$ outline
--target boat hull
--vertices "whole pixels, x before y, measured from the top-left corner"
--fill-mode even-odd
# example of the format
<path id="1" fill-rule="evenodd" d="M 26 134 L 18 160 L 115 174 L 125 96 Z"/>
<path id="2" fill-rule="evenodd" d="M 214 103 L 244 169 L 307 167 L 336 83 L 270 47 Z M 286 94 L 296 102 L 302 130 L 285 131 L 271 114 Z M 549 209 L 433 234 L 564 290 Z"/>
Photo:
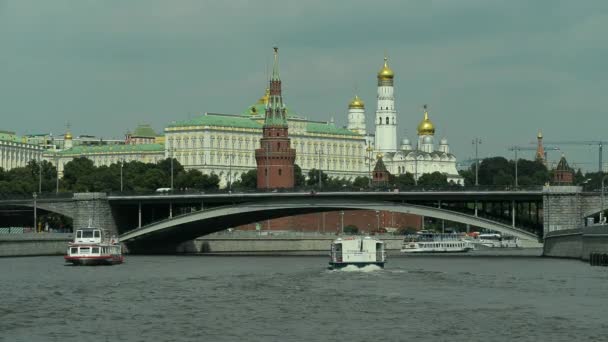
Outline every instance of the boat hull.
<path id="1" fill-rule="evenodd" d="M 416 248 L 412 248 L 410 249 L 401 249 L 400 251 L 403 253 L 465 253 L 470 251 L 474 249 L 474 248 L 452 249 L 451 250 L 447 249 L 430 249 Z"/>
<path id="2" fill-rule="evenodd" d="M 331 269 L 340 269 L 344 268 L 348 266 L 354 266 L 360 268 L 362 268 L 368 266 L 373 265 L 377 266 L 381 268 L 384 268 L 385 262 L 346 262 L 348 263 L 342 262 L 329 262 L 329 264 L 328 268 Z"/>
<path id="3" fill-rule="evenodd" d="M 124 257 L 121 255 L 114 256 L 101 256 L 87 257 L 77 256 L 79 257 L 73 256 L 64 256 L 65 261 L 74 265 L 90 266 L 103 265 L 109 265 L 120 264 L 124 262 Z"/>

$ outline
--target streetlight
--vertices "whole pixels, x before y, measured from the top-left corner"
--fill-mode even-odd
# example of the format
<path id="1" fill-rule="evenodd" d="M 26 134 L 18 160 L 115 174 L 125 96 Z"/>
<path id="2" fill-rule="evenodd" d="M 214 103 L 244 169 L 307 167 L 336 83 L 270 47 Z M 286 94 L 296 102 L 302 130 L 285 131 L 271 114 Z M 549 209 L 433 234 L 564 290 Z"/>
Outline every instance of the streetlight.
<path id="1" fill-rule="evenodd" d="M 232 172 L 231 170 L 232 166 L 232 162 L 234 155 L 232 154 L 230 154 L 228 155 L 229 159 L 229 170 L 228 187 L 229 191 L 231 191 L 232 177 Z"/>
<path id="2" fill-rule="evenodd" d="M 41 193 L 42 179 L 42 163 L 39 159 L 38 169 L 39 167 L 39 176 L 38 189 L 38 193 Z"/>
<path id="3" fill-rule="evenodd" d="M 515 159 L 515 189 L 519 188 L 518 187 L 518 160 L 517 149 L 514 149 Z"/>
<path id="4" fill-rule="evenodd" d="M 475 147 L 475 160 L 476 164 L 475 171 L 475 186 L 479 186 L 478 179 L 479 159 L 478 156 L 478 145 L 482 143 L 481 139 L 479 138 L 474 138 L 472 142 L 472 143 Z"/>
<path id="5" fill-rule="evenodd" d="M 55 162 L 56 160 L 56 194 L 58 194 L 59 190 L 59 158 L 56 154 Z"/>
<path id="6" fill-rule="evenodd" d="M 604 214 L 603 216 L 604 208 L 604 184 L 606 179 L 608 179 L 608 175 L 604 175 L 602 178 L 601 185 L 601 206 L 600 215 L 599 220 L 600 218 L 600 224 L 604 225 Z"/>
<path id="7" fill-rule="evenodd" d="M 37 204 L 36 199 L 37 201 L 37 196 L 38 196 L 36 192 L 34 192 L 33 195 L 34 213 L 34 232 L 37 232 Z"/>
<path id="8" fill-rule="evenodd" d="M 368 183 L 368 187 L 372 188 L 371 187 L 372 183 L 372 173 L 371 169 L 372 157 L 371 155 L 373 150 L 371 146 L 371 145 L 368 144 L 368 146 L 366 150 L 368 153 L 368 177 L 369 175 Z"/>
<path id="9" fill-rule="evenodd" d="M 174 183 L 174 171 L 173 158 L 174 154 L 173 152 L 173 148 L 171 148 L 169 149 L 170 155 L 170 187 L 171 191 L 173 191 Z"/>
<path id="10" fill-rule="evenodd" d="M 322 166 L 321 155 L 323 154 L 321 149 L 315 152 L 318 153 L 319 157 L 319 168 L 318 172 L 319 182 L 319 190 L 323 189 L 322 188 Z"/>
<path id="11" fill-rule="evenodd" d="M 120 162 L 120 192 L 123 192 L 123 168 L 124 162 L 122 159 Z"/>

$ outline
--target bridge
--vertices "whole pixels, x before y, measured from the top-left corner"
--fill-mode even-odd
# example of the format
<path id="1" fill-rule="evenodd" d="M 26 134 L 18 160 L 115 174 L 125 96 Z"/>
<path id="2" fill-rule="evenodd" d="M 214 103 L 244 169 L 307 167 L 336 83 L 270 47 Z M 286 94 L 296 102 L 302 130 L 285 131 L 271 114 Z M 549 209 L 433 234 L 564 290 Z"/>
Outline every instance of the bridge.
<path id="1" fill-rule="evenodd" d="M 207 194 L 198 192 L 162 194 L 125 194 L 79 193 L 63 198 L 40 198 L 36 204 L 40 210 L 56 212 L 74 219 L 74 226 L 86 226 L 89 220 L 93 220 L 93 224 L 114 230 L 132 250 L 146 252 L 176 245 L 194 238 L 231 227 L 281 217 L 302 214 L 344 210 L 371 210 L 399 212 L 435 218 L 493 230 L 531 240 L 542 238 L 548 231 L 581 227 L 588 216 L 595 217 L 600 210 L 600 197 L 598 193 L 585 193 L 578 187 L 547 187 L 535 190 L 501 191 L 465 190 L 386 192 L 301 192 L 227 193 Z M 32 199 L 16 199 L 0 200 L 0 208 L 33 207 Z"/>

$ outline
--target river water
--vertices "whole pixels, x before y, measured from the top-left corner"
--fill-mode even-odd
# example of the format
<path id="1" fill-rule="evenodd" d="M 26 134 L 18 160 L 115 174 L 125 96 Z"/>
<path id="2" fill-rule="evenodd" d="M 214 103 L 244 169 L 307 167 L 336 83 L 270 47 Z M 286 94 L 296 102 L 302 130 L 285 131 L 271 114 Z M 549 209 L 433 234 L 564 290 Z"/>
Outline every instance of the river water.
<path id="1" fill-rule="evenodd" d="M 608 268 L 594 267 L 579 261 L 516 255 L 502 257 L 482 256 L 441 256 L 391 257 L 384 270 L 375 269 L 328 271 L 326 257 L 129 256 L 124 265 L 99 267 L 80 267 L 64 266 L 62 257 L 0 258 L 0 341 L 326 341 L 608 341 Z"/>

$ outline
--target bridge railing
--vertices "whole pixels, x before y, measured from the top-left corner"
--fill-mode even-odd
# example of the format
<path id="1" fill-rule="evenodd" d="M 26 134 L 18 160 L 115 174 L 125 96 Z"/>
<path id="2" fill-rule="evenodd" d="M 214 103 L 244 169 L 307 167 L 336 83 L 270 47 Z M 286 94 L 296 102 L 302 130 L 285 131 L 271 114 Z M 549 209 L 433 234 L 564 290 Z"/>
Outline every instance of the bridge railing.
<path id="1" fill-rule="evenodd" d="M 40 193 L 36 193 L 36 197 L 38 200 L 43 199 L 65 199 L 72 198 L 74 194 L 71 192 L 61 192 L 57 193 L 53 192 L 44 192 Z M 0 193 L 0 200 L 33 200 L 33 193 Z"/>
<path id="2" fill-rule="evenodd" d="M 259 190 L 241 189 L 234 189 L 230 190 L 226 189 L 201 190 L 197 189 L 177 189 L 165 191 L 134 191 L 112 192 L 108 193 L 109 196 L 149 196 L 156 195 L 160 196 L 167 195 L 186 195 L 209 194 L 234 194 L 277 193 L 308 193 L 313 192 L 317 193 L 328 192 L 415 192 L 444 192 L 448 191 L 452 192 L 490 191 L 541 191 L 543 186 L 536 186 L 520 187 L 516 188 L 507 186 L 485 186 L 469 187 L 455 186 L 439 187 L 417 186 L 409 186 L 405 187 L 400 187 L 358 188 L 354 187 L 324 188 L 320 189 L 313 187 L 304 187 L 292 189 Z"/>

